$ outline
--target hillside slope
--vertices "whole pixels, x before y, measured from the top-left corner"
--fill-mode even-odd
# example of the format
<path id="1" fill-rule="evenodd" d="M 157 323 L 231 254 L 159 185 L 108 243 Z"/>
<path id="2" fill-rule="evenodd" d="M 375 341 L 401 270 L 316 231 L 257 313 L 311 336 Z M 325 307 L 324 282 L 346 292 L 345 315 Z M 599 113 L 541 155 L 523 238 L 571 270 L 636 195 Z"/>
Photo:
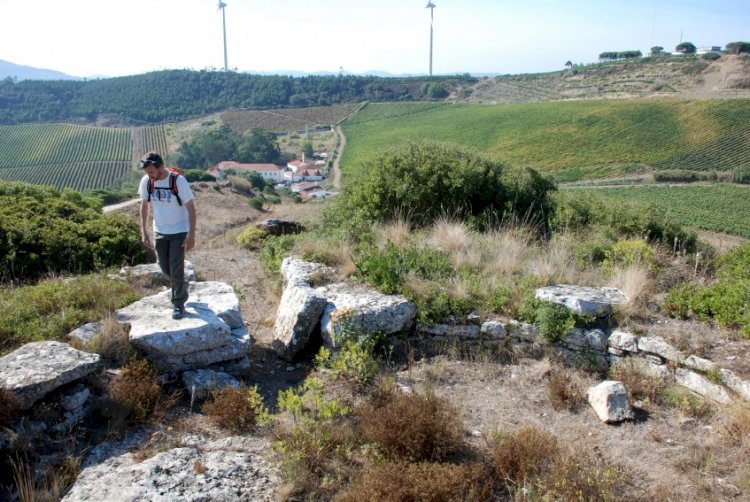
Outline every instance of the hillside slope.
<path id="1" fill-rule="evenodd" d="M 750 57 L 725 55 L 713 62 L 694 57 L 651 58 L 640 60 L 607 63 L 573 68 L 557 72 L 534 74 L 508 75 L 480 79 L 476 84 L 458 86 L 448 99 L 453 101 L 483 103 L 517 103 L 574 99 L 624 99 L 638 97 L 678 97 L 690 99 L 750 98 Z"/>

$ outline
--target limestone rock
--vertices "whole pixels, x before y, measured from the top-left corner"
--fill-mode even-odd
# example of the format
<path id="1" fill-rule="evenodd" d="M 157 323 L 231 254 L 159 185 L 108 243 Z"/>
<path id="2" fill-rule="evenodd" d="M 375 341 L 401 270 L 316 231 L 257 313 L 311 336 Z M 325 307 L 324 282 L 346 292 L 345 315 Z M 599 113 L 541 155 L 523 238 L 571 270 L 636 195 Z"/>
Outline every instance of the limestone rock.
<path id="1" fill-rule="evenodd" d="M 621 351 L 636 353 L 638 352 L 638 336 L 634 334 L 618 330 L 614 330 L 610 335 L 608 339 L 608 346 Z"/>
<path id="2" fill-rule="evenodd" d="M 643 352 L 655 354 L 668 361 L 675 363 L 683 363 L 684 357 L 681 353 L 662 338 L 657 336 L 649 336 L 647 337 L 640 337 L 638 340 L 638 349 Z"/>
<path id="3" fill-rule="evenodd" d="M 268 220 L 256 223 L 256 227 L 257 227 L 265 232 L 269 235 L 275 235 L 273 236 L 292 234 L 297 234 L 305 230 L 304 226 L 298 222 L 292 221 L 287 221 L 275 219 Z"/>
<path id="4" fill-rule="evenodd" d="M 746 401 L 750 402 L 750 382 L 740 379 L 733 371 L 726 369 L 719 369 L 719 376 L 724 384 Z"/>
<path id="5" fill-rule="evenodd" d="M 480 326 L 471 324 L 436 324 L 417 324 L 417 331 L 422 334 L 439 337 L 447 337 L 460 340 L 478 339 L 480 334 Z"/>
<path id="6" fill-rule="evenodd" d="M 38 400 L 59 387 L 88 375 L 99 367 L 101 356 L 75 349 L 64 343 L 54 341 L 30 342 L 0 359 L 0 387 L 10 390 L 18 396 L 21 408 L 28 409 Z"/>
<path id="7" fill-rule="evenodd" d="M 300 283 L 308 285 L 319 282 L 321 278 L 333 277 L 335 273 L 333 269 L 322 264 L 305 261 L 295 257 L 287 257 L 282 261 L 281 270 L 285 284 L 289 284 Z"/>
<path id="8" fill-rule="evenodd" d="M 76 481 L 62 500 L 66 502 L 103 501 L 112 502 L 139 501 L 162 502 L 182 501 L 195 502 L 203 501 L 232 502 L 241 500 L 268 501 L 275 500 L 273 492 L 279 475 L 266 458 L 267 444 L 255 438 L 248 436 L 206 441 L 202 436 L 193 440 L 180 438 L 181 447 L 159 452 L 143 460 L 128 451 L 129 447 L 143 442 L 146 438 L 129 437 L 114 444 L 107 443 L 97 446 L 85 460 Z"/>
<path id="9" fill-rule="evenodd" d="M 587 392 L 587 397 L 589 402 L 601 420 L 606 423 L 620 422 L 626 420 L 632 420 L 634 415 L 628 399 L 626 389 L 621 381 L 604 381 L 597 385 L 589 388 Z"/>
<path id="10" fill-rule="evenodd" d="M 100 322 L 90 322 L 79 327 L 68 334 L 68 339 L 72 341 L 76 341 L 84 345 L 89 343 L 101 333 L 102 323 Z"/>
<path id="11" fill-rule="evenodd" d="M 237 360 L 246 357 L 252 344 L 252 338 L 246 328 L 238 328 L 230 331 L 225 345 L 210 349 L 198 350 L 182 354 L 167 355 L 147 354 L 147 358 L 156 364 L 157 368 L 161 371 L 181 371 L 204 367 L 218 363 Z"/>
<path id="12" fill-rule="evenodd" d="M 221 389 L 227 387 L 240 387 L 241 383 L 231 375 L 227 373 L 205 369 L 197 369 L 199 370 L 186 371 L 181 375 L 189 396 L 196 400 L 204 400 L 208 398 L 212 390 Z"/>
<path id="13" fill-rule="evenodd" d="M 339 283 L 316 289 L 327 298 L 327 304 L 321 320 L 321 332 L 324 342 L 327 346 L 336 348 L 337 344 L 335 338 L 343 333 L 347 328 L 363 334 L 373 334 L 379 332 L 390 335 L 408 331 L 413 325 L 416 315 L 416 306 L 401 295 L 385 295 L 365 286 Z"/>
<path id="14" fill-rule="evenodd" d="M 704 372 L 710 372 L 718 370 L 718 366 L 711 361 L 694 355 L 689 355 L 684 361 L 684 365 L 688 368 Z"/>
<path id="15" fill-rule="evenodd" d="M 481 324 L 480 331 L 482 334 L 487 336 L 492 339 L 496 339 L 498 340 L 506 337 L 507 333 L 506 327 L 504 322 L 499 321 L 487 321 Z"/>
<path id="16" fill-rule="evenodd" d="M 704 376 L 685 368 L 677 368 L 675 372 L 676 383 L 683 386 L 697 394 L 722 404 L 727 404 L 731 403 L 731 398 L 729 394 L 723 386 L 712 382 Z"/>
<path id="17" fill-rule="evenodd" d="M 279 306 L 274 327 L 274 338 L 272 345 L 277 354 L 285 360 L 290 361 L 305 347 L 313 330 L 318 326 L 327 303 L 326 298 L 303 282 L 290 281 L 283 293 Z"/>
<path id="18" fill-rule="evenodd" d="M 511 337 L 519 340 L 523 342 L 537 342 L 539 332 L 538 327 L 532 324 L 525 323 L 512 320 L 506 327 Z"/>
<path id="19" fill-rule="evenodd" d="M 566 307 L 575 313 L 590 315 L 596 317 L 603 317 L 610 313 L 615 305 L 625 302 L 628 296 L 616 288 L 598 288 L 570 285 L 556 285 L 537 289 L 535 297 L 539 300 L 555 303 Z"/>
<path id="20" fill-rule="evenodd" d="M 242 320 L 238 298 L 231 286 L 218 282 L 201 282 L 191 284 L 189 300 L 186 304 L 186 315 L 181 319 L 175 320 L 171 318 L 170 292 L 166 291 L 140 300 L 116 312 L 116 318 L 119 323 L 130 325 L 129 338 L 131 343 L 146 353 L 146 357 L 155 362 L 161 370 L 180 370 L 191 369 L 227 360 L 240 358 L 247 354 L 251 340 Z"/>

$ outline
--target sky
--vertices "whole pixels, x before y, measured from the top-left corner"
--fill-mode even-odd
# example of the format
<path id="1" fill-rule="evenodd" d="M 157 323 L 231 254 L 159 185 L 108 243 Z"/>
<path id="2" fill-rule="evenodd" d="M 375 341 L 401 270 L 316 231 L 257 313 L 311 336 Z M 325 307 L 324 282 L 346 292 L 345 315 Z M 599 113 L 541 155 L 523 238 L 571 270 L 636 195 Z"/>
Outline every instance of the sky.
<path id="1" fill-rule="evenodd" d="M 690 42 L 697 46 L 721 46 L 734 41 L 750 41 L 750 0 L 433 0 L 434 9 L 426 8 L 427 0 L 225 0 L 228 69 L 244 72 L 328 71 L 359 74 L 376 71 L 394 74 L 428 74 L 429 68 L 431 11 L 433 15 L 433 75 L 465 73 L 480 74 L 538 73 L 563 69 L 566 62 L 592 64 L 603 51 L 641 50 L 645 56 L 653 45 L 672 51 L 679 42 Z M 217 0 L 0 0 L 0 59 L 17 64 L 60 71 L 75 77 L 124 76 L 165 69 L 223 69 L 224 63 L 222 16 Z"/>

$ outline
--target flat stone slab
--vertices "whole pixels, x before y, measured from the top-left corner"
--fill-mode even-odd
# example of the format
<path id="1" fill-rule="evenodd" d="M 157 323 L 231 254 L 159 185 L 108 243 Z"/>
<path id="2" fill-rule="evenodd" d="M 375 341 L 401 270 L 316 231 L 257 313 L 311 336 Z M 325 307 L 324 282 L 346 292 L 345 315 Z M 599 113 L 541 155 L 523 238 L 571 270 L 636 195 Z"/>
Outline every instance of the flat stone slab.
<path id="1" fill-rule="evenodd" d="M 172 307 L 169 290 L 142 299 L 116 312 L 116 318 L 119 323 L 130 325 L 129 337 L 132 344 L 150 354 L 170 356 L 179 356 L 199 351 L 215 349 L 230 344 L 231 329 L 244 328 L 239 305 L 239 299 L 231 286 L 218 282 L 202 282 L 191 284 L 190 297 L 186 305 L 186 315 L 181 319 L 175 320 L 171 318 Z"/>
<path id="2" fill-rule="evenodd" d="M 572 285 L 555 285 L 537 289 L 535 296 L 538 300 L 546 301 L 561 305 L 578 314 L 584 314 L 596 317 L 602 317 L 608 315 L 614 306 L 626 301 L 627 297 L 623 292 L 615 288 L 604 287 L 600 288 Z"/>
<path id="3" fill-rule="evenodd" d="M 685 368 L 677 368 L 675 371 L 675 379 L 676 383 L 702 396 L 722 404 L 728 404 L 732 402 L 730 395 L 722 385 L 714 383 L 704 376 Z"/>
<path id="4" fill-rule="evenodd" d="M 226 344 L 214 348 L 194 351 L 183 354 L 168 355 L 148 354 L 146 358 L 155 363 L 159 371 L 181 371 L 205 367 L 210 365 L 243 358 L 247 355 L 252 344 L 253 339 L 245 327 L 231 330 Z"/>
<path id="5" fill-rule="evenodd" d="M 21 408 L 28 409 L 38 400 L 57 388 L 71 382 L 84 377 L 97 369 L 100 364 L 100 355 L 86 352 L 75 349 L 64 343 L 54 341 L 31 342 L 0 358 L 0 387 L 10 390 L 18 396 Z"/>
<path id="6" fill-rule="evenodd" d="M 295 257 L 287 257 L 282 261 L 281 270 L 282 275 L 286 284 L 301 283 L 309 285 L 313 282 L 317 282 L 319 278 L 331 277 L 336 273 L 333 269 L 325 265 L 318 263 L 305 261 Z"/>

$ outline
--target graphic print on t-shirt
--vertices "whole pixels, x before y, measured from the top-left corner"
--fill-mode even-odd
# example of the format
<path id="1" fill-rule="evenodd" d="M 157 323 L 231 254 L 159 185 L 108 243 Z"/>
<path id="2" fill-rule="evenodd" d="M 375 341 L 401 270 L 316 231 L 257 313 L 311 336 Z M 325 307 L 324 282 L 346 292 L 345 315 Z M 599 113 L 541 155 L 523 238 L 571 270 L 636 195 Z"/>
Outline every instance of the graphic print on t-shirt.
<path id="1" fill-rule="evenodd" d="M 151 202 L 158 202 L 168 204 L 170 203 L 172 198 L 173 194 L 169 188 L 161 188 L 155 187 L 153 192 L 151 195 Z"/>

